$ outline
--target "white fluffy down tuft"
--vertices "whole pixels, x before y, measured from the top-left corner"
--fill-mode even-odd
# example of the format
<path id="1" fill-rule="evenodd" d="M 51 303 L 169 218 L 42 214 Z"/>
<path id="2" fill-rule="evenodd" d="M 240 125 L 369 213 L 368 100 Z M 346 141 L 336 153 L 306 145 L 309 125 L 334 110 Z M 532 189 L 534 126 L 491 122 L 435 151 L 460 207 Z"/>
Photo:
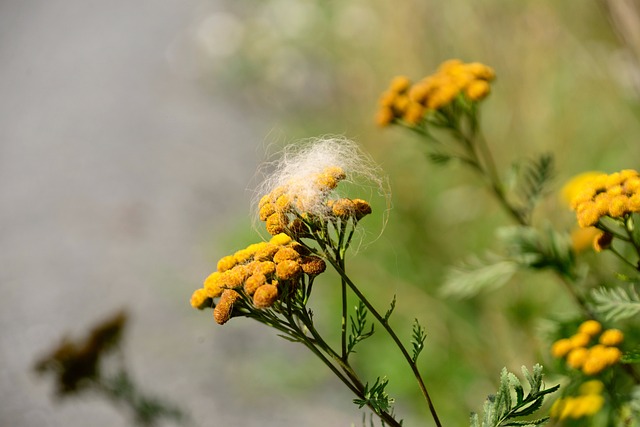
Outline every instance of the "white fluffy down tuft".
<path id="1" fill-rule="evenodd" d="M 265 177 L 263 181 L 257 190 L 254 202 L 254 208 L 262 196 L 270 193 L 278 187 L 286 187 L 288 193 L 296 197 L 321 200 L 321 197 L 314 197 L 319 190 L 314 184 L 315 178 L 327 168 L 336 166 L 342 169 L 347 177 L 341 181 L 337 189 L 332 192 L 331 197 L 351 197 L 369 199 L 375 195 L 384 198 L 388 208 L 390 197 L 390 192 L 387 180 L 379 166 L 352 141 L 342 136 L 332 136 L 305 140 L 286 146 L 278 155 L 278 159 L 272 162 L 266 163 L 260 170 Z M 307 210 L 311 213 L 322 216 L 326 209 L 326 205 L 319 203 L 315 206 L 309 206 Z M 344 194 L 344 187 L 356 187 L 361 194 Z"/>

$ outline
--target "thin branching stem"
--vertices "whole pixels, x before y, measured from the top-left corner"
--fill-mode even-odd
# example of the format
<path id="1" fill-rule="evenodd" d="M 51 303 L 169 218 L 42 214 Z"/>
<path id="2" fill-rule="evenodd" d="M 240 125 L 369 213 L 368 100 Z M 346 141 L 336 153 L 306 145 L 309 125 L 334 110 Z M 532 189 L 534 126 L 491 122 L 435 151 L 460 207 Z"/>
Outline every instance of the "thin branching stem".
<path id="1" fill-rule="evenodd" d="M 345 281 L 349 287 L 365 305 L 387 332 L 401 352 L 403 356 L 409 365 L 417 381 L 421 391 L 428 405 L 429 409 L 437 427 L 442 426 L 430 396 L 419 371 L 416 365 L 413 361 L 410 355 L 394 331 L 388 323 L 362 293 L 346 274 L 344 270 L 338 265 L 334 259 L 328 258 L 329 262 Z"/>

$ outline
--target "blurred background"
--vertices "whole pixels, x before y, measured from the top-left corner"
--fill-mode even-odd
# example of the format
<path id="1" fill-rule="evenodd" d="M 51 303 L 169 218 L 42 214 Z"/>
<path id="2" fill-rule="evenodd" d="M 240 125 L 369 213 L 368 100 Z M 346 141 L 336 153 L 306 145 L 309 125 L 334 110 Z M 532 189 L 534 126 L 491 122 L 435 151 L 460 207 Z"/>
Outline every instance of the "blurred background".
<path id="1" fill-rule="evenodd" d="M 437 295 L 446 267 L 493 244 L 493 229 L 510 221 L 462 168 L 429 165 L 421 140 L 398 129 L 377 129 L 374 124 L 377 98 L 393 75 L 404 74 L 415 80 L 433 72 L 439 63 L 450 58 L 483 62 L 495 68 L 498 78 L 483 108 L 484 131 L 500 168 L 506 172 L 515 158 L 553 150 L 558 164 L 556 184 L 583 170 L 611 171 L 638 167 L 638 71 L 633 41 L 603 2 L 510 1 L 258 0 L 166 0 L 162 1 L 30 0 L 0 3 L 0 426 L 128 425 L 130 419 L 107 402 L 90 396 L 60 401 L 53 396 L 53 383 L 33 373 L 33 363 L 66 336 L 82 337 L 91 325 L 122 308 L 129 310 L 132 322 L 126 333 L 124 351 L 134 377 L 144 389 L 176 402 L 198 425 L 281 426 L 359 425 L 361 416 L 347 390 L 304 350 L 243 318 L 219 328 L 209 315 L 190 308 L 188 298 L 214 268 L 217 259 L 255 240 L 250 209 L 256 166 L 285 143 L 322 134 L 342 134 L 359 142 L 389 174 L 394 204 L 386 232 L 352 259 L 352 275 L 382 308 L 397 294 L 396 324 L 409 340 L 411 323 L 416 316 L 427 329 L 427 346 L 421 365 L 442 419 L 451 425 L 464 425 L 470 410 L 479 410 L 486 395 L 495 391 L 499 371 L 548 360 L 540 330 L 547 318 L 572 315 L 568 299 L 549 275 L 519 276 L 502 290 L 464 301 L 444 300 Z M 381 334 L 368 346 L 364 345 L 356 360 L 369 378 L 387 374 L 392 380 L 389 390 L 409 426 L 428 416 L 410 376 Z M 335 331 L 340 319 L 332 314 L 331 275 L 314 303 L 321 323 Z M 569 232 L 572 216 L 553 195 L 540 215 Z M 370 223 L 372 235 L 377 233 L 375 217 Z"/>

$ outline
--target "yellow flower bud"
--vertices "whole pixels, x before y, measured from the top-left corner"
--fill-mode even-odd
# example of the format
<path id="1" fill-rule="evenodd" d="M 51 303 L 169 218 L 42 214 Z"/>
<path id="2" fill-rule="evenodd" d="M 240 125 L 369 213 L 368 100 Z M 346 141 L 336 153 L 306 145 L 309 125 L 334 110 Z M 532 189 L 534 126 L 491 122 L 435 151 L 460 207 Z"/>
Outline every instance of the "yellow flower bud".
<path id="1" fill-rule="evenodd" d="M 273 236 L 282 233 L 286 230 L 286 226 L 288 222 L 288 218 L 284 214 L 278 213 L 274 213 L 267 218 L 266 225 L 267 232 Z"/>
<path id="2" fill-rule="evenodd" d="M 222 273 L 234 267 L 237 263 L 237 262 L 234 256 L 230 255 L 222 258 L 218 261 L 217 266 L 217 270 Z"/>
<path id="3" fill-rule="evenodd" d="M 303 272 L 310 276 L 316 276 L 320 274 L 326 270 L 326 263 L 320 258 L 316 256 L 310 256 L 302 259 L 301 264 Z"/>
<path id="4" fill-rule="evenodd" d="M 598 321 L 594 320 L 588 320 L 584 321 L 579 327 L 577 332 L 582 333 L 592 337 L 598 334 L 602 329 L 602 325 Z"/>
<path id="5" fill-rule="evenodd" d="M 409 78 L 405 76 L 397 76 L 392 79 L 390 86 L 390 90 L 396 93 L 401 93 L 407 91 L 411 85 L 411 82 Z"/>
<path id="6" fill-rule="evenodd" d="M 281 233 L 274 235 L 269 242 L 277 246 L 281 246 L 289 244 L 292 240 L 291 237 L 284 233 Z"/>
<path id="7" fill-rule="evenodd" d="M 622 343 L 624 336 L 622 332 L 618 329 L 608 329 L 603 332 L 599 339 L 600 343 L 607 346 L 616 346 Z"/>
<path id="8" fill-rule="evenodd" d="M 194 291 L 191 297 L 190 302 L 192 307 L 200 310 L 206 307 L 211 307 L 211 300 L 208 296 L 207 292 L 203 287 Z"/>
<path id="9" fill-rule="evenodd" d="M 554 342 L 551 348 L 551 353 L 554 357 L 559 358 L 563 357 L 566 355 L 574 348 L 569 339 L 564 338 Z"/>
<path id="10" fill-rule="evenodd" d="M 302 269 L 300 265 L 297 261 L 291 260 L 284 260 L 276 265 L 276 276 L 281 280 L 292 280 L 298 277 L 302 273 Z"/>
<path id="11" fill-rule="evenodd" d="M 465 93 L 468 98 L 472 101 L 479 101 L 483 99 L 490 94 L 490 85 L 484 80 L 473 80 L 466 88 Z"/>
<path id="12" fill-rule="evenodd" d="M 222 282 L 222 273 L 216 271 L 207 277 L 204 282 L 203 287 L 207 293 L 210 298 L 215 298 L 219 297 L 222 293 L 224 289 Z"/>
<path id="13" fill-rule="evenodd" d="M 589 350 L 582 347 L 578 347 L 570 351 L 567 357 L 567 365 L 574 369 L 578 369 L 583 366 L 589 354 Z"/>
<path id="14" fill-rule="evenodd" d="M 260 308 L 266 308 L 271 307 L 278 297 L 278 290 L 277 286 L 265 284 L 257 288 L 253 296 L 253 303 L 255 307 Z"/>
<path id="15" fill-rule="evenodd" d="M 246 294 L 250 296 L 254 295 L 255 291 L 261 286 L 265 284 L 267 279 L 265 275 L 259 272 L 256 272 L 247 279 L 244 285 L 244 289 Z"/>
<path id="16" fill-rule="evenodd" d="M 215 307 L 213 313 L 215 321 L 219 324 L 222 325 L 228 321 L 232 316 L 233 308 L 235 303 L 240 296 L 237 292 L 233 290 L 227 289 L 222 294 L 221 298 L 219 302 Z"/>

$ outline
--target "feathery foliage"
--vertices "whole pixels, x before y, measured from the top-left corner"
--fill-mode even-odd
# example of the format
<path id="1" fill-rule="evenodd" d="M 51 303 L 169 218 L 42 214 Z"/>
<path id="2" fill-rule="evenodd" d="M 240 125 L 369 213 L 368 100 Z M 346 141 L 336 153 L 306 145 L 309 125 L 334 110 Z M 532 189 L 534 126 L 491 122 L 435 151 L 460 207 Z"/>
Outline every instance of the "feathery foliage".
<path id="1" fill-rule="evenodd" d="M 542 369 L 542 365 L 536 364 L 533 368 L 533 372 L 529 372 L 526 367 L 522 367 L 523 374 L 529 385 L 529 391 L 525 397 L 524 386 L 515 375 L 504 368 L 501 373 L 500 385 L 496 394 L 489 396 L 484 405 L 484 412 L 481 423 L 477 414 L 472 413 L 470 421 L 471 427 L 531 426 L 537 426 L 546 422 L 548 417 L 531 420 L 517 420 L 515 419 L 531 415 L 541 407 L 546 395 L 557 390 L 559 385 L 544 389 Z"/>
<path id="2" fill-rule="evenodd" d="M 607 320 L 615 321 L 629 318 L 640 314 L 640 296 L 635 286 L 631 284 L 627 292 L 623 287 L 609 288 L 602 287 L 592 291 L 592 296 L 594 303 L 594 307 L 595 311 L 604 315 Z"/>

